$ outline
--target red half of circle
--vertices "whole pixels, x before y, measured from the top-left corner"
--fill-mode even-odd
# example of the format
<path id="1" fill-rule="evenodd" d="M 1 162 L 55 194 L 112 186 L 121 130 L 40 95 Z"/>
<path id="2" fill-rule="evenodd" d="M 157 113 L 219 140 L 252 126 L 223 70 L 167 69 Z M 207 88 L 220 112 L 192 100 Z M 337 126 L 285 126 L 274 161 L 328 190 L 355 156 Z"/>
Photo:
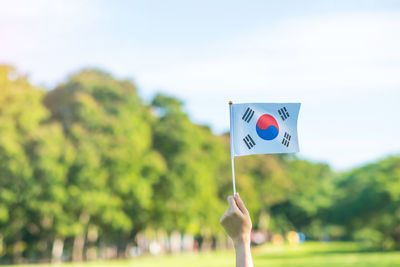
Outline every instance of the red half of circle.
<path id="1" fill-rule="evenodd" d="M 266 114 L 265 114 L 260 117 L 259 118 L 257 122 L 257 126 L 262 130 L 264 130 L 270 126 L 272 125 L 276 127 L 278 130 L 279 132 L 279 127 L 274 117 L 270 115 Z"/>

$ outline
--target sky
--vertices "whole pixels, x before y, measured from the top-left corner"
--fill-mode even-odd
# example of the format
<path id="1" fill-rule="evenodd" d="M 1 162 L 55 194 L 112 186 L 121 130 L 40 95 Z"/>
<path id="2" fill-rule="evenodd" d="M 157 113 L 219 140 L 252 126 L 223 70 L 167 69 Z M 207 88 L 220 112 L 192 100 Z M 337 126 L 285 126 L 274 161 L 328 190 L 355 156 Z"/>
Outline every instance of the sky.
<path id="1" fill-rule="evenodd" d="M 49 90 L 83 68 L 94 67 L 108 71 L 117 78 L 133 80 L 141 95 L 148 103 L 156 93 L 161 92 L 181 99 L 185 104 L 185 109 L 194 122 L 210 126 L 217 135 L 229 130 L 228 100 L 235 103 L 252 102 L 302 102 L 298 125 L 300 148 L 299 157 L 329 164 L 336 170 L 347 170 L 400 152 L 400 26 L 400 1 L 373 1 L 266 1 L 204 0 L 200 1 L 154 0 L 146 1 L 52 0 L 0 0 L 0 64 L 12 64 L 22 73 L 28 75 L 31 83 Z"/>

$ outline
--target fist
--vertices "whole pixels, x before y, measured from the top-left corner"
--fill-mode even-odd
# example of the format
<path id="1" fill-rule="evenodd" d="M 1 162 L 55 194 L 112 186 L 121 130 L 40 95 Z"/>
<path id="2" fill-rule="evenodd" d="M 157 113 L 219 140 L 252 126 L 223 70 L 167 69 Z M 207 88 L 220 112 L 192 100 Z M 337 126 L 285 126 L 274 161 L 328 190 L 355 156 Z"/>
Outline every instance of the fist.
<path id="1" fill-rule="evenodd" d="M 238 193 L 236 193 L 235 196 L 229 196 L 228 201 L 229 205 L 227 211 L 223 215 L 220 220 L 221 225 L 222 225 L 227 233 L 232 239 L 235 245 L 242 243 L 246 243 L 250 244 L 250 237 L 252 226 L 251 219 L 249 213 L 246 208 Z"/>

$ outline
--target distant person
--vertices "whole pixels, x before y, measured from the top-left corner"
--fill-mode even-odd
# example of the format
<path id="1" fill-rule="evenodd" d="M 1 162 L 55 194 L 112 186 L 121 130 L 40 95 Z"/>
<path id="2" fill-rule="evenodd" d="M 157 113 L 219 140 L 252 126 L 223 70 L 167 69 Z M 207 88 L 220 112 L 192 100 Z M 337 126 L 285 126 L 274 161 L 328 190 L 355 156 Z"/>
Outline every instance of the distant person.
<path id="1" fill-rule="evenodd" d="M 236 256 L 236 267 L 251 267 L 253 266 L 250 247 L 250 237 L 251 233 L 252 225 L 251 219 L 249 213 L 246 208 L 238 193 L 236 193 L 235 196 L 229 196 L 228 199 L 229 206 L 225 214 L 221 217 L 220 222 L 229 236 L 232 238 L 234 245 Z"/>

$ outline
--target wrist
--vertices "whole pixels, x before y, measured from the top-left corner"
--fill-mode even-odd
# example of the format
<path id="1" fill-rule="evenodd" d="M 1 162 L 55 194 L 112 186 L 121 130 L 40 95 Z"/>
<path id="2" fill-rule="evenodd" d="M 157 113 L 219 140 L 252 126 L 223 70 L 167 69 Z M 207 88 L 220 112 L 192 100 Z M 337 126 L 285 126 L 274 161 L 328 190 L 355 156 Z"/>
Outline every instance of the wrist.
<path id="1" fill-rule="evenodd" d="M 250 234 L 246 234 L 238 237 L 234 239 L 233 238 L 234 247 L 237 248 L 243 247 L 250 246 L 251 241 L 250 240 Z"/>
<path id="2" fill-rule="evenodd" d="M 243 267 L 253 267 L 251 255 L 251 251 L 250 244 L 251 243 L 250 238 L 250 234 L 247 234 L 234 240 L 234 245 L 236 257 L 236 266 Z"/>

